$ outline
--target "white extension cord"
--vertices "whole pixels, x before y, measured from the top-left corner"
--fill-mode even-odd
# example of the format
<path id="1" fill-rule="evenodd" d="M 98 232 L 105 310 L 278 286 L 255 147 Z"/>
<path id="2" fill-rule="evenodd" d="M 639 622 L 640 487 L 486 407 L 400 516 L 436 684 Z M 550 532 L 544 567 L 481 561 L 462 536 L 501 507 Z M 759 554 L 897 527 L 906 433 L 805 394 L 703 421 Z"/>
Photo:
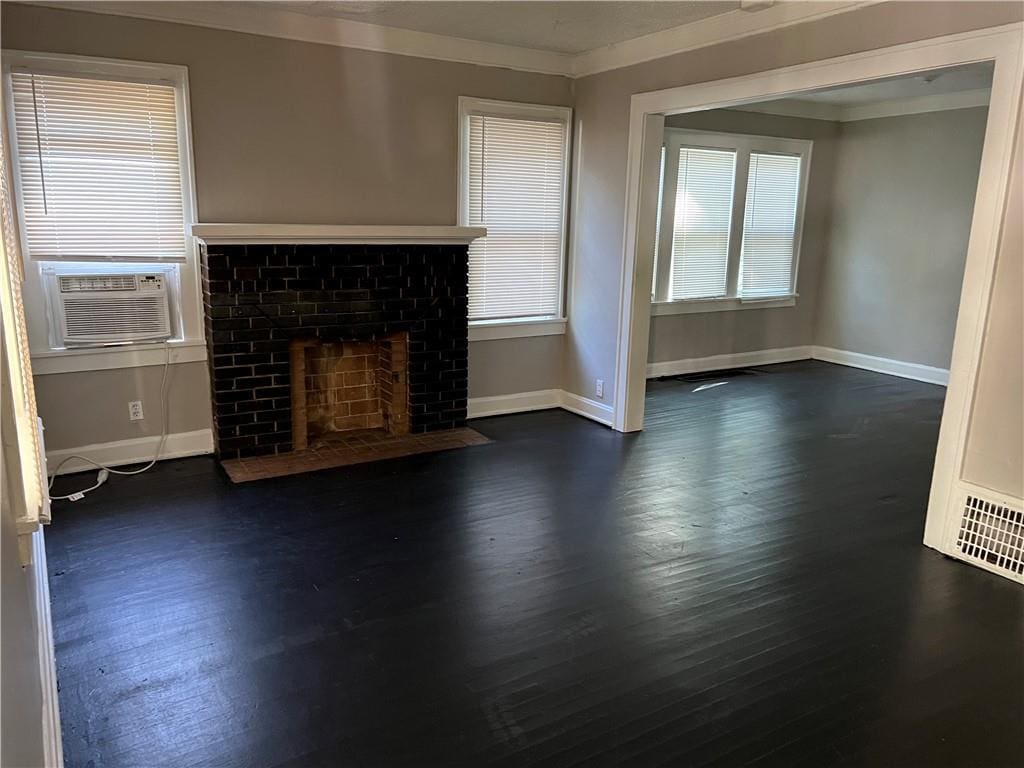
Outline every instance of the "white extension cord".
<path id="1" fill-rule="evenodd" d="M 49 481 L 48 490 L 52 490 L 54 482 L 60 470 L 67 462 L 76 459 L 92 465 L 99 469 L 95 484 L 88 488 L 63 496 L 50 496 L 51 501 L 60 500 L 79 501 L 88 493 L 98 488 L 106 482 L 110 474 L 125 475 L 133 475 L 142 473 L 153 467 L 159 459 L 164 447 L 167 437 L 168 421 L 167 386 L 170 361 L 170 345 L 165 342 L 165 359 L 162 375 L 160 393 L 161 431 L 160 439 L 154 456 L 145 466 L 132 470 L 121 470 L 106 466 L 84 456 L 78 455 L 67 456 L 54 469 Z"/>

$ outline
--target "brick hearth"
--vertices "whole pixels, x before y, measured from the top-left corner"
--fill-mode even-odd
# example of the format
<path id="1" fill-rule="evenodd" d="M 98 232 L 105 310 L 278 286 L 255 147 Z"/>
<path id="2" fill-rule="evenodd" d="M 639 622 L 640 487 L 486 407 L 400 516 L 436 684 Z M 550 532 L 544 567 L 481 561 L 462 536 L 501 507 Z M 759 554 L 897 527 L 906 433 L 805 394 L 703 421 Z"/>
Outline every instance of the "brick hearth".
<path id="1" fill-rule="evenodd" d="M 409 432 L 418 433 L 464 427 L 467 401 L 467 244 L 422 245 L 235 245 L 209 244 L 202 247 L 202 273 L 217 455 L 223 460 L 293 451 L 289 345 L 294 338 L 330 342 L 383 340 L 405 332 L 408 339 L 408 390 Z"/>

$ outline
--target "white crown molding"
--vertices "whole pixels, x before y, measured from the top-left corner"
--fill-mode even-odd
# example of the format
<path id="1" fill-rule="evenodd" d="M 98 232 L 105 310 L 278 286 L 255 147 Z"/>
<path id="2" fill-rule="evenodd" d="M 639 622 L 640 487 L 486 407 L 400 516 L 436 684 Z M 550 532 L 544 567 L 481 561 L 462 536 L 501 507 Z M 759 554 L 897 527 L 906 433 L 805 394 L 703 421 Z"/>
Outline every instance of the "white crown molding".
<path id="1" fill-rule="evenodd" d="M 126 3 L 116 2 L 91 2 L 87 3 L 66 2 L 31 2 L 27 4 L 77 11 L 148 19 L 321 44 L 446 61 L 499 67 L 546 74 L 570 76 L 574 57 L 570 54 L 485 42 L 330 17 L 324 17 L 252 4 L 221 3 L 215 2 L 181 4 L 163 1 Z"/>
<path id="2" fill-rule="evenodd" d="M 444 226 L 388 226 L 273 224 L 259 224 L 212 223 L 191 225 L 191 233 L 201 241 L 208 244 L 465 244 L 486 235 L 486 229 L 482 227 Z"/>
<path id="3" fill-rule="evenodd" d="M 990 99 L 990 89 L 984 88 L 964 91 L 887 100 L 854 107 L 842 107 L 830 104 L 792 99 L 786 99 L 758 104 L 731 106 L 730 110 L 839 122 L 851 122 L 872 119 L 987 106 Z"/>
<path id="4" fill-rule="evenodd" d="M 582 53 L 575 57 L 573 75 L 583 77 L 721 43 L 735 40 L 843 13 L 874 4 L 880 0 L 825 1 L 809 0 L 805 2 L 792 2 L 780 3 L 756 12 L 737 10 Z"/>
<path id="5" fill-rule="evenodd" d="M 486 42 L 258 6 L 227 3 L 182 4 L 157 0 L 150 2 L 48 2 L 44 0 L 23 0 L 24 4 L 68 10 L 131 17 L 394 54 L 571 77 L 582 77 L 724 42 L 731 41 L 862 8 L 882 0 L 813 0 L 779 3 L 755 12 L 736 10 L 575 55 Z"/>

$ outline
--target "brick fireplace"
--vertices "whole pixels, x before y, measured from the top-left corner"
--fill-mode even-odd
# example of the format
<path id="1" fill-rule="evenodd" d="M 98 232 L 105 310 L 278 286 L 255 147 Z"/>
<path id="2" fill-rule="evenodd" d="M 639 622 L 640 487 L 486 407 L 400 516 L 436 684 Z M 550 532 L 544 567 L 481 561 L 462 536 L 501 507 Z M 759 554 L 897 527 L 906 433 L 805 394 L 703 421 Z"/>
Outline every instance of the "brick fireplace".
<path id="1" fill-rule="evenodd" d="M 253 225 L 195 225 L 193 232 L 202 242 L 202 277 L 216 453 L 221 460 L 291 453 L 354 430 L 377 430 L 395 434 L 414 434 L 461 428 L 465 425 L 467 398 L 467 254 L 469 241 L 483 230 L 457 227 L 316 227 Z"/>

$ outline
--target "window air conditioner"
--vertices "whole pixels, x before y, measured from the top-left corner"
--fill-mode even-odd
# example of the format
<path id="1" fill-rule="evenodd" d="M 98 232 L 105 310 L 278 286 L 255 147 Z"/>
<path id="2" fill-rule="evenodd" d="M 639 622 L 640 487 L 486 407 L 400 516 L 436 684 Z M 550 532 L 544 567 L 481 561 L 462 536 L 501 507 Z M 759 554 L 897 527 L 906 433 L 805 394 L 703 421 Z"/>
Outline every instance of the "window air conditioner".
<path id="1" fill-rule="evenodd" d="M 172 337 L 167 274 L 159 272 L 149 273 L 135 273 L 49 274 L 50 292 L 57 334 L 64 347 L 164 341 Z"/>

